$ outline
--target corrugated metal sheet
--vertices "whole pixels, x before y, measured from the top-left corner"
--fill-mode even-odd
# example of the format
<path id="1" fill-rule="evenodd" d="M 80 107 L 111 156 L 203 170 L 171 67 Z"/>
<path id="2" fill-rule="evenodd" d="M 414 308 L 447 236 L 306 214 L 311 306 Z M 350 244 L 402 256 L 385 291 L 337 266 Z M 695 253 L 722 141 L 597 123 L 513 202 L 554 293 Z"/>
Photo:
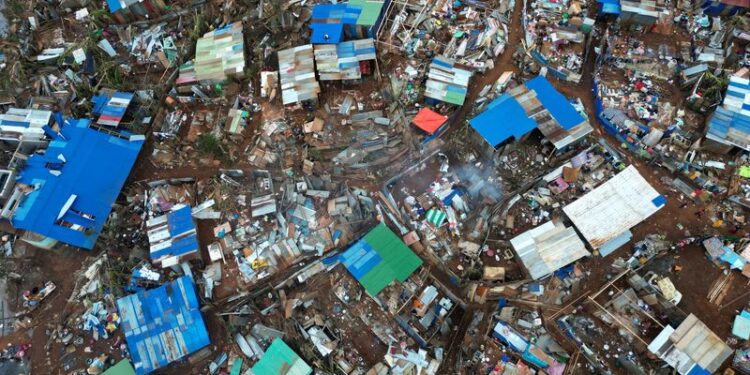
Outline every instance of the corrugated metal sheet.
<path id="1" fill-rule="evenodd" d="M 594 130 L 586 119 L 578 113 L 568 100 L 561 94 L 543 77 L 537 77 L 508 91 L 502 96 L 490 103 L 485 111 L 469 121 L 473 128 L 478 132 L 494 147 L 512 137 L 517 139 L 536 128 L 559 150 L 578 141 Z"/>
<path id="2" fill-rule="evenodd" d="M 339 259 L 353 276 L 360 282 L 370 295 L 374 296 L 395 280 L 403 282 L 422 264 L 422 260 L 410 249 L 387 227 L 383 224 L 379 224 L 360 240 L 353 244 L 350 248 L 340 255 Z"/>
<path id="3" fill-rule="evenodd" d="M 131 141 L 89 128 L 90 120 L 67 120 L 60 131 L 66 140 L 51 141 L 45 154 L 33 154 L 21 172 L 18 182 L 31 186 L 36 186 L 35 190 L 27 195 L 14 213 L 12 220 L 14 227 L 31 231 L 80 248 L 92 249 L 120 191 L 125 182 L 143 144 L 142 140 Z M 50 173 L 50 168 L 58 164 L 60 173 L 56 176 Z M 76 198 L 68 210 L 63 210 L 73 194 Z M 63 164 L 57 157 L 62 154 L 67 161 Z M 61 210 L 64 216 L 60 219 Z M 72 217 L 76 219 L 65 220 Z"/>
<path id="4" fill-rule="evenodd" d="M 315 60 L 319 75 L 321 81 L 331 80 L 357 79 L 361 78 L 361 71 L 359 62 L 371 60 L 375 60 L 376 54 L 374 39 L 366 39 L 344 42 L 334 45 L 328 44 L 314 45 L 314 52 Z"/>
<path id="5" fill-rule="evenodd" d="M 582 241 L 573 228 L 566 228 L 563 224 L 550 221 L 514 237 L 510 242 L 524 266 L 534 280 L 539 279 L 552 273 L 559 269 L 584 257 L 590 255 Z"/>
<path id="6" fill-rule="evenodd" d="M 306 363 L 280 338 L 276 338 L 268 348 L 263 356 L 252 368 L 253 375 L 308 375 L 313 373 L 312 368 Z"/>
<path id="7" fill-rule="evenodd" d="M 167 267 L 181 262 L 197 255 L 200 248 L 197 238 L 197 233 L 190 206 L 185 206 L 159 217 L 152 219 L 147 222 L 147 233 L 150 245 L 150 255 L 152 263 L 157 264 L 163 267 Z"/>
<path id="8" fill-rule="evenodd" d="M 192 65 L 185 65 L 180 67 L 180 76 L 177 83 L 189 83 L 197 81 L 212 81 L 217 82 L 224 81 L 229 77 L 242 77 L 244 73 L 245 63 L 243 29 L 242 24 L 238 22 L 229 24 L 223 27 L 204 34 L 196 43 L 195 59 Z"/>
<path id="9" fill-rule="evenodd" d="M 99 125 L 117 127 L 122 120 L 134 96 L 134 93 L 120 92 L 112 92 L 114 93 L 94 96 L 92 99 L 94 106 L 92 112 L 92 114 L 99 116 L 97 123 Z"/>
<path id="10" fill-rule="evenodd" d="M 282 102 L 286 105 L 316 99 L 321 90 L 315 76 L 313 47 L 312 43 L 280 51 L 278 53 L 280 80 L 282 91 Z"/>
<path id="11" fill-rule="evenodd" d="M 116 303 L 122 321 L 121 325 L 137 375 L 147 374 L 182 358 L 210 344 L 210 340 L 200 310 L 194 284 L 190 277 L 185 276 L 154 289 L 144 291 L 118 299 Z"/>
<path id="12" fill-rule="evenodd" d="M 448 103 L 459 105 L 464 103 L 467 92 L 468 85 L 473 72 L 456 65 L 454 61 L 443 56 L 434 57 L 429 69 L 424 96 Z"/>
<path id="13" fill-rule="evenodd" d="M 44 133 L 43 128 L 51 123 L 52 116 L 52 112 L 46 110 L 11 108 L 4 114 L 0 114 L 0 132 L 20 133 L 32 139 L 39 139 L 43 137 Z"/>
<path id="14" fill-rule="evenodd" d="M 598 248 L 649 217 L 665 205 L 665 200 L 639 173 L 635 167 L 631 165 L 589 193 L 563 208 L 564 211 L 592 247 Z"/>

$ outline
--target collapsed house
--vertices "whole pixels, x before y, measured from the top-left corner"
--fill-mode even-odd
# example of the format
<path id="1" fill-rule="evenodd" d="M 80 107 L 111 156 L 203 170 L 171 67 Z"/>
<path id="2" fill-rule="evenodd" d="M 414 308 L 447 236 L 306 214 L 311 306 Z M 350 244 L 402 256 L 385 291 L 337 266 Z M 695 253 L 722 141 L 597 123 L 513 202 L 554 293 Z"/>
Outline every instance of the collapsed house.
<path id="1" fill-rule="evenodd" d="M 105 133 L 91 128 L 91 120 L 67 120 L 44 153 L 31 155 L 19 175 L 16 186 L 15 199 L 9 213 L 13 227 L 35 233 L 24 237 L 25 241 L 37 247 L 50 248 L 58 241 L 84 249 L 92 249 L 126 180 L 144 142 L 142 136 L 129 136 L 118 133 Z"/>

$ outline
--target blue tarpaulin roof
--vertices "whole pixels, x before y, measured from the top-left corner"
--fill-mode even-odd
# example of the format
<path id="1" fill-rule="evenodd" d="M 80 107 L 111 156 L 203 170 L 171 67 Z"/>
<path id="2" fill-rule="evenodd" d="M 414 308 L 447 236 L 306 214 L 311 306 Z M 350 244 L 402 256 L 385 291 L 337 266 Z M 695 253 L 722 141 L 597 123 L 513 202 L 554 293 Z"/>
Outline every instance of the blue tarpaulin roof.
<path id="1" fill-rule="evenodd" d="M 184 276 L 174 281 L 163 285 L 155 289 L 144 291 L 118 299 L 116 303 L 122 322 L 122 328 L 137 375 L 148 374 L 188 355 L 210 344 L 210 340 L 201 314 L 194 284 L 190 277 Z"/>
<path id="2" fill-rule="evenodd" d="M 143 141 L 130 141 L 89 128 L 90 120 L 68 120 L 61 130 L 64 140 L 52 140 L 45 153 L 32 155 L 21 172 L 19 182 L 36 188 L 28 194 L 15 212 L 11 222 L 17 228 L 31 231 L 80 248 L 92 249 L 118 195 L 143 145 Z M 81 225 L 81 230 L 71 229 L 69 224 Z"/>
<path id="3" fill-rule="evenodd" d="M 621 12 L 621 5 L 619 0 L 597 0 L 602 6 L 601 13 L 606 14 L 610 14 L 619 15 Z"/>
<path id="4" fill-rule="evenodd" d="M 526 82 L 525 85 L 528 89 L 535 91 L 538 98 L 544 107 L 548 110 L 551 115 L 565 130 L 569 130 L 577 125 L 581 124 L 585 120 L 562 94 L 556 90 L 550 82 L 545 77 L 539 76 Z"/>
<path id="5" fill-rule="evenodd" d="M 510 94 L 505 94 L 489 103 L 487 110 L 469 121 L 471 125 L 491 146 L 495 147 L 512 137 L 517 139 L 528 133 L 537 127 L 537 123 L 532 119 L 527 116 L 524 110 L 521 106 Z"/>

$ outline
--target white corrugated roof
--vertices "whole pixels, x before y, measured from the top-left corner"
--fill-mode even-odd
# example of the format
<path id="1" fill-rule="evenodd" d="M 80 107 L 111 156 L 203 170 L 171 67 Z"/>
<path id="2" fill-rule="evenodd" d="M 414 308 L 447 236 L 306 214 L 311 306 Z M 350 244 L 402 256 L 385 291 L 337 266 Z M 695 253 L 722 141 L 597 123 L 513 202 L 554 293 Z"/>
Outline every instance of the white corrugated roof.
<path id="1" fill-rule="evenodd" d="M 615 238 L 652 215 L 664 205 L 664 198 L 643 178 L 635 167 L 631 165 L 606 182 L 577 200 L 562 209 L 593 248 L 598 248 L 610 240 Z"/>
<path id="2" fill-rule="evenodd" d="M 585 245 L 573 228 L 566 228 L 563 224 L 550 221 L 537 227 L 527 231 L 517 236 L 510 241 L 514 249 L 534 280 L 540 279 L 573 262 L 591 254 L 586 250 Z"/>

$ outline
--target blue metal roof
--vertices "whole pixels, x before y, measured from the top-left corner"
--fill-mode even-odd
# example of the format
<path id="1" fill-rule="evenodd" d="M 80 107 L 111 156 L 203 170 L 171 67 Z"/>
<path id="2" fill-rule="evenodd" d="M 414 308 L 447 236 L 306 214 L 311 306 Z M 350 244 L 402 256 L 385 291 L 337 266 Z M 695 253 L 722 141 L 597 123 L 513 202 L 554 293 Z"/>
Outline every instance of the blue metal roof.
<path id="1" fill-rule="evenodd" d="M 336 44 L 342 42 L 344 35 L 344 25 L 356 25 L 359 17 L 362 11 L 361 7 L 353 6 L 346 4 L 318 4 L 313 6 L 312 13 L 312 20 L 310 26 L 312 30 L 311 43 L 316 44 Z M 324 38 L 327 34 L 328 38 Z"/>
<path id="2" fill-rule="evenodd" d="M 358 241 L 343 253 L 340 255 L 339 259 L 348 271 L 359 281 L 376 266 L 382 262 L 382 257 L 374 250 L 370 244 L 365 241 Z"/>
<path id="3" fill-rule="evenodd" d="M 344 32 L 343 33 L 344 26 L 340 23 L 313 23 L 310 27 L 312 28 L 311 43 L 316 44 L 335 44 L 339 43 L 343 40 Z"/>
<path id="4" fill-rule="evenodd" d="M 192 217 L 192 210 L 190 206 L 185 206 L 174 211 L 167 213 L 167 225 L 170 244 L 164 247 L 150 253 L 151 260 L 166 257 L 178 257 L 192 253 L 197 253 L 200 249 L 197 237 L 197 233 L 194 221 Z"/>
<path id="5" fill-rule="evenodd" d="M 122 9 L 122 7 L 119 0 L 107 0 L 107 2 L 109 9 L 111 13 L 114 13 Z"/>
<path id="6" fill-rule="evenodd" d="M 528 133 L 537 127 L 537 123 L 532 119 L 527 116 L 524 110 L 518 102 L 510 94 L 505 94 L 494 100 L 488 105 L 488 109 L 483 112 L 469 121 L 471 125 L 491 146 L 495 147 L 512 137 L 517 139 Z"/>
<path id="7" fill-rule="evenodd" d="M 318 4 L 313 7 L 312 14 L 312 23 L 335 23 L 348 24 L 352 25 L 356 24 L 361 11 L 361 7 L 354 7 L 347 4 Z"/>
<path id="8" fill-rule="evenodd" d="M 737 133 L 750 134 L 750 116 L 735 112 L 723 107 L 718 107 L 709 120 L 708 125 L 708 135 L 721 140 L 726 140 L 730 129 Z"/>
<path id="9" fill-rule="evenodd" d="M 144 141 L 130 141 L 89 128 L 90 120 L 68 120 L 61 129 L 62 139 L 52 140 L 45 153 L 31 155 L 17 182 L 36 187 L 33 192 L 27 194 L 12 218 L 13 225 L 17 228 L 31 231 L 80 248 L 92 249 L 107 219 L 113 204 L 130 172 Z M 71 229 L 69 224 L 81 225 L 81 230 Z M 66 211 L 66 205 L 71 199 L 72 203 Z"/>
<path id="10" fill-rule="evenodd" d="M 558 92 L 546 78 L 541 76 L 536 77 L 524 83 L 526 87 L 536 92 L 537 97 L 552 116 L 565 130 L 569 130 L 579 124 L 586 120 L 578 113 L 565 96 Z"/>
<path id="11" fill-rule="evenodd" d="M 619 15 L 621 12 L 621 5 L 619 0 L 597 0 L 602 6 L 601 13 L 606 14 L 610 14 Z"/>
<path id="12" fill-rule="evenodd" d="M 148 374 L 188 355 L 210 344 L 210 339 L 201 314 L 194 284 L 190 277 L 184 276 L 154 289 L 143 291 L 118 299 L 116 303 L 122 322 L 121 326 L 125 337 L 137 375 Z"/>

